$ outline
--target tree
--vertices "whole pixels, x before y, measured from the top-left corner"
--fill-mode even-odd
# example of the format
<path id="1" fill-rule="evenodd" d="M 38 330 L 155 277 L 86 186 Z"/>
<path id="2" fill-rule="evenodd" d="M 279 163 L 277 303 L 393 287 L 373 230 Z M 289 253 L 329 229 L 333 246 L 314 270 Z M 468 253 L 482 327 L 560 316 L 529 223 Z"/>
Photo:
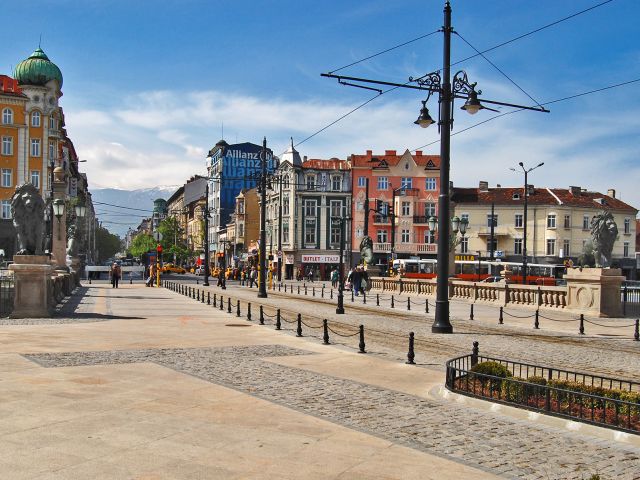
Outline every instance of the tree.
<path id="1" fill-rule="evenodd" d="M 128 251 L 135 257 L 141 257 L 145 253 L 156 248 L 157 244 L 151 235 L 144 233 L 140 233 L 132 239 L 131 245 Z"/>
<path id="2" fill-rule="evenodd" d="M 174 256 L 177 263 L 182 263 L 189 259 L 192 255 L 192 253 L 184 241 L 184 230 L 178 221 L 175 217 L 167 217 L 158 225 L 158 230 L 162 235 L 162 240 L 161 242 L 165 255 Z"/>
<path id="3" fill-rule="evenodd" d="M 113 256 L 121 250 L 122 244 L 120 237 L 111 233 L 105 228 L 101 226 L 98 226 L 95 231 L 95 242 L 98 256 L 97 259 L 98 263 L 102 263 Z"/>

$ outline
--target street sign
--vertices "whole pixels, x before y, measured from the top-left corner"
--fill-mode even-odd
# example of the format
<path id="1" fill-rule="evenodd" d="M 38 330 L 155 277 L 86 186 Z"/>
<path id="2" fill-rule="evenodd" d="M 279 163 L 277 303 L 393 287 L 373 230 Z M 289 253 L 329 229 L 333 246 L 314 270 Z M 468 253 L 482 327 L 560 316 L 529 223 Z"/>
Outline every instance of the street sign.
<path id="1" fill-rule="evenodd" d="M 162 240 L 162 235 L 159 231 L 155 231 L 153 234 L 153 236 L 154 240 L 158 242 Z"/>
<path id="2" fill-rule="evenodd" d="M 283 254 L 283 253 L 281 250 L 277 252 L 277 254 L 278 258 L 282 258 Z"/>

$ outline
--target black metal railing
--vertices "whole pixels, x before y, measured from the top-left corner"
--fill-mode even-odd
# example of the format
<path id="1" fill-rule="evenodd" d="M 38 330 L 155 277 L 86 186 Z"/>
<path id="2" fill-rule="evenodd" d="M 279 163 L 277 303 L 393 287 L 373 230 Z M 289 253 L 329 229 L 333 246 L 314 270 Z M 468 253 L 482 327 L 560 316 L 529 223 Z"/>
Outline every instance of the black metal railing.
<path id="1" fill-rule="evenodd" d="M 621 290 L 623 310 L 623 315 L 628 316 L 635 316 L 640 315 L 640 282 L 636 281 L 624 281 Z"/>
<path id="2" fill-rule="evenodd" d="M 376 224 L 385 224 L 390 223 L 390 218 L 389 216 L 377 214 L 373 216 L 373 223 Z"/>
<path id="3" fill-rule="evenodd" d="M 14 293 L 15 289 L 14 278 L 12 272 L 2 269 L 0 272 L 0 317 L 8 317 L 13 310 L 14 300 Z"/>
<path id="4" fill-rule="evenodd" d="M 561 417 L 636 434 L 640 434 L 640 384 L 632 381 L 608 377 L 477 355 L 472 354 L 451 359 L 446 364 L 446 387 L 454 392 Z M 473 366 L 483 362 L 496 362 L 504 366 L 513 375 L 505 377 L 476 372 L 472 370 Z"/>
<path id="5" fill-rule="evenodd" d="M 414 215 L 413 218 L 413 223 L 416 224 L 427 224 L 429 220 L 430 216 L 420 216 Z"/>

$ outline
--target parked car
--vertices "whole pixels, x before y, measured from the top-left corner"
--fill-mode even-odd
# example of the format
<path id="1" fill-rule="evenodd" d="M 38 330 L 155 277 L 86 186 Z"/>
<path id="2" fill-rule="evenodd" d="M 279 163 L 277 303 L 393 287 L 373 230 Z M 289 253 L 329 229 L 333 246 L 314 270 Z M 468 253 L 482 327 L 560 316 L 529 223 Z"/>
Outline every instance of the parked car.
<path id="1" fill-rule="evenodd" d="M 495 283 L 500 282 L 504 280 L 504 277 L 498 276 L 489 276 L 481 281 L 480 283 Z"/>

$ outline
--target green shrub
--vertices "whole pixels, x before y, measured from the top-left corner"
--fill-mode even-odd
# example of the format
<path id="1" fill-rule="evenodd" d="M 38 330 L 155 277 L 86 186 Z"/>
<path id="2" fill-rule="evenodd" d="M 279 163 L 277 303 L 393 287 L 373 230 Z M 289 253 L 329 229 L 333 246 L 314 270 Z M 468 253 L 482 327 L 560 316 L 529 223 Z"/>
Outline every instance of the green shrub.
<path id="1" fill-rule="evenodd" d="M 501 388 L 502 398 L 506 401 L 521 403 L 524 399 L 525 385 L 518 382 L 525 382 L 528 380 L 518 377 L 514 377 L 503 380 Z"/>
<path id="2" fill-rule="evenodd" d="M 477 364 L 471 368 L 471 372 L 503 378 L 512 377 L 511 373 L 507 367 L 497 362 L 493 361 L 485 361 Z"/>
<path id="3" fill-rule="evenodd" d="M 526 379 L 527 383 L 532 383 L 538 385 L 546 385 L 547 381 L 544 377 L 540 376 L 531 376 Z"/>

